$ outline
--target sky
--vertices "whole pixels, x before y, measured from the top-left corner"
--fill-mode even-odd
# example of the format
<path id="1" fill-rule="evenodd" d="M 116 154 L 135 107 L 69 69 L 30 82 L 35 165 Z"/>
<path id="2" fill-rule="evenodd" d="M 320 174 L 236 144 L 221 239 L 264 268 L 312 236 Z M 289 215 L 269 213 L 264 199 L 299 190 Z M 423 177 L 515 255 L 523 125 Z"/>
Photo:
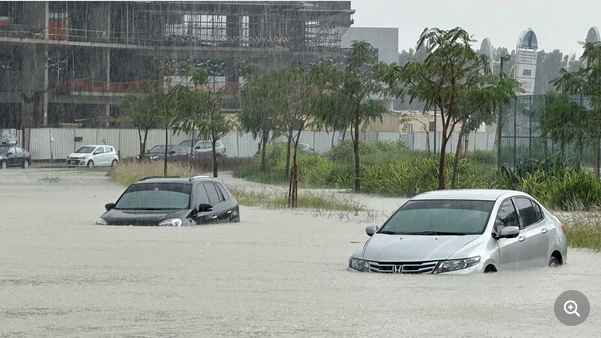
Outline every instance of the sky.
<path id="1" fill-rule="evenodd" d="M 564 54 L 576 53 L 580 57 L 582 47 L 577 43 L 584 40 L 590 27 L 595 26 L 601 29 L 601 1 L 429 1 L 398 1 L 362 1 L 351 1 L 351 7 L 356 10 L 353 27 L 395 27 L 399 29 L 399 51 L 414 48 L 418 37 L 425 27 L 437 27 L 443 29 L 448 29 L 458 26 L 462 27 L 478 41 L 475 47 L 479 48 L 481 41 L 488 36 L 494 48 L 503 47 L 513 50 L 522 31 L 530 26 L 536 33 L 540 50 L 551 51 L 558 48 Z"/>

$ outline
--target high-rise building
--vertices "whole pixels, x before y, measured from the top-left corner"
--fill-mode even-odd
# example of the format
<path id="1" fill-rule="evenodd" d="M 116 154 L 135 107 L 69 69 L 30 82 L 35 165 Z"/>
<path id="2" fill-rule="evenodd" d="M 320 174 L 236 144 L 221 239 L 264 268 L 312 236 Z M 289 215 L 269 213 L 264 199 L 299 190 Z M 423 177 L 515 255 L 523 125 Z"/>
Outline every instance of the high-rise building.
<path id="1" fill-rule="evenodd" d="M 97 122 L 104 118 L 103 124 L 114 120 L 118 115 L 118 104 L 125 95 L 138 87 L 140 80 L 158 78 L 158 69 L 153 59 L 161 56 L 205 66 L 215 81 L 239 85 L 240 75 L 236 65 L 237 59 L 268 65 L 299 65 L 339 56 L 341 37 L 352 23 L 353 12 L 349 1 L 337 2 L 332 1 L 216 2 L 205 1 L 191 2 L 168 1 L 164 2 L 23 2 L 9 1 L 0 3 L 0 128 L 14 128 L 46 126 L 73 123 Z M 231 109 L 237 109 L 233 99 Z"/>

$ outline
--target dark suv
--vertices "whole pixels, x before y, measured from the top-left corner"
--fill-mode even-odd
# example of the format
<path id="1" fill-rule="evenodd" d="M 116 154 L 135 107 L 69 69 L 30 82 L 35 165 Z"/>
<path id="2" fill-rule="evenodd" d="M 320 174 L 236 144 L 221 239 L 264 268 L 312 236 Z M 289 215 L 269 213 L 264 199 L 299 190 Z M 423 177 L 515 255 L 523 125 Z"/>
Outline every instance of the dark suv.
<path id="1" fill-rule="evenodd" d="M 236 200 L 225 186 L 218 180 L 202 176 L 189 178 L 169 177 L 148 177 L 130 185 L 115 203 L 111 203 L 104 205 L 107 211 L 97 220 L 96 224 L 105 225 L 135 225 L 158 226 L 180 226 L 227 222 L 240 222 L 239 206 Z"/>

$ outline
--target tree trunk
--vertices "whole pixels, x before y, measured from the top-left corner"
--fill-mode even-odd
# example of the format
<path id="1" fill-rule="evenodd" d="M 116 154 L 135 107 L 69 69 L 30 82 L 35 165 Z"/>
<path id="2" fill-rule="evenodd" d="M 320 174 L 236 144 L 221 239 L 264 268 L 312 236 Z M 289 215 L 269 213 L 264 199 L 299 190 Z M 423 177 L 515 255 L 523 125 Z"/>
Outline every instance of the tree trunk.
<path id="1" fill-rule="evenodd" d="M 467 158 L 468 149 L 469 145 L 469 133 L 466 133 L 464 136 L 464 141 L 465 143 L 463 149 L 463 153 L 462 158 Z"/>
<path id="2" fill-rule="evenodd" d="M 456 187 L 457 175 L 458 164 L 461 157 L 462 147 L 462 141 L 464 137 L 463 130 L 462 130 L 459 135 L 453 165 L 452 172 L 451 185 L 451 189 L 455 189 Z"/>
<path id="3" fill-rule="evenodd" d="M 341 142 L 344 142 L 345 140 L 346 133 L 347 131 L 346 126 L 344 130 L 343 129 L 342 139 L 341 137 Z"/>
<path id="4" fill-rule="evenodd" d="M 450 137 L 446 135 L 446 130 L 443 130 L 441 144 L 440 156 L 439 161 L 439 168 L 438 185 L 438 189 L 440 190 L 444 190 L 445 188 L 445 177 L 444 173 L 445 163 L 445 156 L 447 143 Z"/>
<path id="5" fill-rule="evenodd" d="M 354 190 L 354 192 L 360 193 L 361 189 L 360 165 L 359 144 L 359 120 L 357 116 L 354 123 L 354 132 L 353 145 L 355 164 Z"/>
<path id="6" fill-rule="evenodd" d="M 333 135 L 332 133 L 331 146 L 332 149 L 334 146 L 335 134 L 336 130 L 333 129 L 332 131 Z"/>
<path id="7" fill-rule="evenodd" d="M 213 177 L 217 178 L 218 176 L 218 163 L 216 153 L 216 143 L 217 139 L 215 135 L 213 133 L 212 138 L 212 150 L 213 170 Z"/>
<path id="8" fill-rule="evenodd" d="M 599 137 L 596 137 L 594 141 L 594 147 L 593 162 L 594 170 L 597 176 L 599 177 L 600 173 L 600 165 L 599 153 L 600 141 Z"/>
<path id="9" fill-rule="evenodd" d="M 168 144 L 169 146 L 168 137 L 168 127 L 166 124 L 165 129 L 165 143 L 164 162 L 164 176 L 166 177 L 168 174 L 168 169 L 167 165 L 168 159 Z"/>
<path id="10" fill-rule="evenodd" d="M 266 149 L 269 136 L 269 133 L 263 133 L 261 137 L 261 171 L 265 172 L 267 169 L 267 165 L 266 161 L 267 161 L 266 153 Z"/>
<path id="11" fill-rule="evenodd" d="M 138 162 L 140 162 L 144 159 L 143 158 L 144 155 L 142 151 L 143 147 L 142 138 L 141 129 L 137 129 L 139 140 L 139 149 Z"/>
<path id="12" fill-rule="evenodd" d="M 287 143 L 286 161 L 285 168 L 285 179 L 288 179 L 289 177 L 290 164 L 291 146 L 292 140 L 293 128 L 291 127 L 288 132 Z"/>
<path id="13" fill-rule="evenodd" d="M 193 128 L 192 130 L 192 140 L 190 148 L 190 154 L 189 159 L 190 167 L 193 168 L 194 153 L 194 149 L 196 142 L 195 133 Z"/>
<path id="14" fill-rule="evenodd" d="M 298 175 L 297 158 L 297 154 L 298 144 L 302 128 L 300 128 L 297 135 L 294 139 L 294 148 L 292 160 L 292 167 L 290 179 L 288 198 L 288 207 L 294 208 L 298 208 Z"/>
<path id="15" fill-rule="evenodd" d="M 148 129 L 145 129 L 144 132 L 144 136 L 142 146 L 140 159 L 143 160 L 145 159 L 144 154 L 145 156 L 146 148 L 148 133 Z"/>

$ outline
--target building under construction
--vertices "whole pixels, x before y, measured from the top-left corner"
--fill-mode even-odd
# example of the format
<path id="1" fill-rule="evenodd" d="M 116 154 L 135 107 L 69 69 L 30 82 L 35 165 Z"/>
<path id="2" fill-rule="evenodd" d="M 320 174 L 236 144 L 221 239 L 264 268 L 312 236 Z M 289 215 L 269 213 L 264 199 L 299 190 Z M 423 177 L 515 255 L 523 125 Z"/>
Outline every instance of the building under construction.
<path id="1" fill-rule="evenodd" d="M 215 81 L 239 84 L 241 80 L 235 61 L 239 59 L 265 65 L 285 64 L 298 65 L 339 56 L 341 37 L 351 24 L 354 11 L 350 7 L 350 2 L 296 2 L 290 1 L 260 2 L 0 2 L 0 128 L 19 128 L 75 124 L 80 126 L 107 125 L 118 116 L 118 104 L 127 93 L 136 90 L 140 80 L 158 78 L 157 65 L 152 61 L 157 57 L 166 57 L 204 66 Z M 231 109 L 237 109 L 234 102 Z"/>

